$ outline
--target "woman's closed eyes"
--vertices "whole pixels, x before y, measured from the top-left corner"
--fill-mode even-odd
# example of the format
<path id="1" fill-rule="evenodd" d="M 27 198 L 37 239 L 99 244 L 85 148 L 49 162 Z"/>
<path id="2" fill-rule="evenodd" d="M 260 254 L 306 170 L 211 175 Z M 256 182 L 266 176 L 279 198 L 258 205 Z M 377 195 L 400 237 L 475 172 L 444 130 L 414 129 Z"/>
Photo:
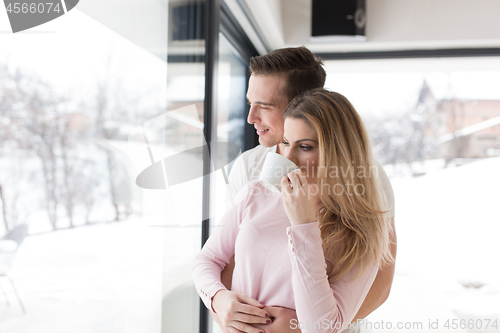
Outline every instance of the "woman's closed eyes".
<path id="1" fill-rule="evenodd" d="M 304 151 L 308 151 L 314 149 L 314 147 L 310 145 L 304 144 L 300 144 L 299 146 L 299 150 L 300 149 Z M 290 144 L 287 140 L 283 140 L 282 144 L 283 144 L 288 147 L 290 146 Z"/>
<path id="2" fill-rule="evenodd" d="M 306 145 L 300 145 L 299 148 L 300 149 L 305 151 L 312 150 L 313 148 L 312 146 Z M 285 142 L 281 142 L 286 146 L 289 146 L 290 144 L 288 142 L 284 141 Z"/>

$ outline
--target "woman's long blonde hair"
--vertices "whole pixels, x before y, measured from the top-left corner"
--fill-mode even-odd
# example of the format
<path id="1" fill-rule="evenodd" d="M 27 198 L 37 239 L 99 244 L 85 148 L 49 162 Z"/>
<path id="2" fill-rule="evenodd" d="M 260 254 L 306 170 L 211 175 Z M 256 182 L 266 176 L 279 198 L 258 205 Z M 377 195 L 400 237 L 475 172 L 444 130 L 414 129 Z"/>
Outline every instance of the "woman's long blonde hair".
<path id="1" fill-rule="evenodd" d="M 292 100 L 283 116 L 303 120 L 314 129 L 318 137 L 320 154 L 317 175 L 321 204 L 318 217 L 325 256 L 329 263 L 327 272 L 330 281 L 335 281 L 357 265 L 357 276 L 361 275 L 370 264 L 385 264 L 393 261 L 390 249 L 390 240 L 391 227 L 390 218 L 385 215 L 387 211 L 387 201 L 380 180 L 370 172 L 378 169 L 372 155 L 370 140 L 360 117 L 352 105 L 343 95 L 322 89 L 314 89 Z"/>

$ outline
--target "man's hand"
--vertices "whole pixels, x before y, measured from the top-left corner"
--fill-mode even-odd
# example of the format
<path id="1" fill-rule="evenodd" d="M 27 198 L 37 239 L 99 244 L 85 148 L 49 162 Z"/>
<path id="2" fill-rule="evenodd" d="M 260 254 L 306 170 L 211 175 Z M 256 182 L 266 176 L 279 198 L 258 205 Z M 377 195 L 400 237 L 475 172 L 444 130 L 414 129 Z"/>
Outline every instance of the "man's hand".
<path id="1" fill-rule="evenodd" d="M 231 333 L 247 332 L 248 333 L 261 333 L 265 331 L 252 326 L 250 324 L 262 324 L 271 323 L 271 314 L 267 311 L 263 309 L 264 305 L 252 298 L 245 295 L 226 290 L 219 290 L 214 296 L 212 302 L 212 306 L 219 318 L 222 329 L 226 332 Z"/>
<path id="2" fill-rule="evenodd" d="M 270 324 L 253 324 L 252 326 L 263 330 L 267 333 L 300 333 L 301 331 L 298 327 L 296 311 L 288 308 L 279 307 L 266 306 L 262 309 L 267 311 L 271 315 L 272 323 Z M 297 325 L 293 324 L 294 323 L 293 319 Z"/>

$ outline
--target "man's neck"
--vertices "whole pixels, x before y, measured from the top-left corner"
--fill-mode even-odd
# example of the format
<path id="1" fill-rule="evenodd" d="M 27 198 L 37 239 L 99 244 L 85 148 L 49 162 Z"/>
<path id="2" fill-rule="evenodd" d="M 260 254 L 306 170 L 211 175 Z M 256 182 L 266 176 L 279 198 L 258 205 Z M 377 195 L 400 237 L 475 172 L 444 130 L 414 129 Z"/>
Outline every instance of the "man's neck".
<path id="1" fill-rule="evenodd" d="M 283 155 L 283 148 L 282 146 L 284 145 L 280 144 L 277 144 L 276 147 L 276 153 L 282 155 Z"/>

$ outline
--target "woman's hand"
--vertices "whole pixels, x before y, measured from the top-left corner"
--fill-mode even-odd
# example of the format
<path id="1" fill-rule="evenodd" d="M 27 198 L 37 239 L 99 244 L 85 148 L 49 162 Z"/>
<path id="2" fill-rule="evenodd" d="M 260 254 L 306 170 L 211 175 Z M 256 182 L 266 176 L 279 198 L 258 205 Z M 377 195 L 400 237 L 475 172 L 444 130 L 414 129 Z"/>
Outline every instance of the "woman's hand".
<path id="1" fill-rule="evenodd" d="M 314 187 L 308 183 L 307 179 L 303 172 L 294 171 L 289 173 L 288 175 L 281 180 L 283 198 L 285 211 L 292 225 L 296 225 L 314 222 L 317 220 L 317 212 L 315 202 L 315 196 Z M 291 186 L 288 180 L 289 178 L 291 182 Z"/>
<path id="2" fill-rule="evenodd" d="M 219 318 L 224 332 L 234 333 L 238 332 L 257 333 L 261 333 L 265 331 L 252 326 L 249 324 L 269 324 L 271 321 L 269 312 L 264 310 L 264 305 L 259 303 L 258 301 L 245 295 L 226 290 L 219 290 L 214 296 L 212 300 L 212 306 Z"/>
<path id="3" fill-rule="evenodd" d="M 298 323 L 296 313 L 296 311 L 292 309 L 281 307 L 277 307 L 267 306 L 263 308 L 271 314 L 272 324 L 255 324 L 251 326 L 265 330 L 266 333 L 300 333 L 301 331 L 298 327 Z"/>

